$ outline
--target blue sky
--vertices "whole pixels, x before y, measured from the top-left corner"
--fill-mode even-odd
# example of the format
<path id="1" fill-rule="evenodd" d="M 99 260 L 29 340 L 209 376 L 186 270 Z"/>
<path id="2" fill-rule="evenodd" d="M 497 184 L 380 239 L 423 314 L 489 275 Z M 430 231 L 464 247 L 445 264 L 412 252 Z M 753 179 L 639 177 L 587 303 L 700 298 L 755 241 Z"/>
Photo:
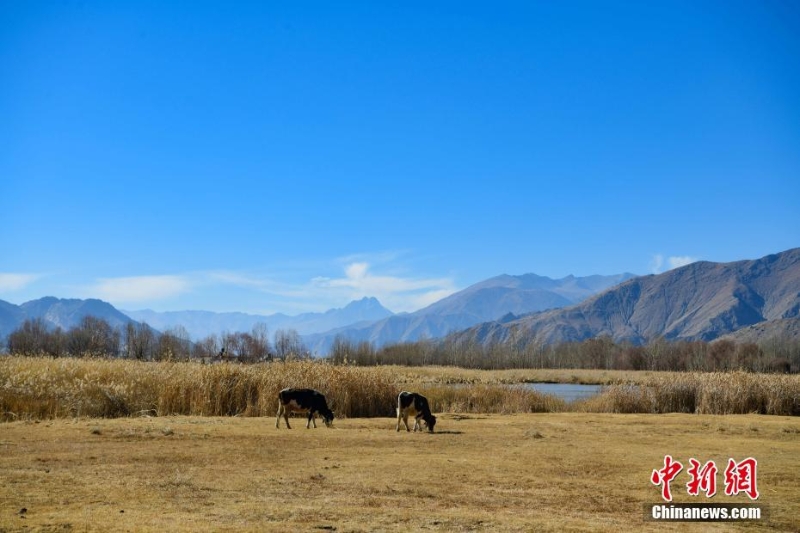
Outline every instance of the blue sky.
<path id="1" fill-rule="evenodd" d="M 532 273 L 549 276 L 660 272 L 693 260 L 728 261 L 754 258 L 800 246 L 800 4 L 788 1 L 648 2 L 122 2 L 9 0 L 0 3 L 0 299 L 16 303 L 45 296 L 104 299 L 123 309 L 242 311 L 254 313 L 321 311 L 372 295 L 394 311 L 412 311 L 471 284 L 496 275 Z"/>

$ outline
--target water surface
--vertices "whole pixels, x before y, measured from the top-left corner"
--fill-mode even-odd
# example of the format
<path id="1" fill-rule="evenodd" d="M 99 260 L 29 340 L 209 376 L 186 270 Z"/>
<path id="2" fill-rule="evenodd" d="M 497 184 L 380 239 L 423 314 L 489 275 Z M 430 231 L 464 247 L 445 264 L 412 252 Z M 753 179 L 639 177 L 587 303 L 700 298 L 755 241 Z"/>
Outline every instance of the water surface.
<path id="1" fill-rule="evenodd" d="M 556 383 L 523 383 L 516 386 L 532 389 L 540 393 L 553 395 L 569 403 L 581 399 L 589 398 L 598 394 L 602 391 L 602 385 L 588 384 Z"/>

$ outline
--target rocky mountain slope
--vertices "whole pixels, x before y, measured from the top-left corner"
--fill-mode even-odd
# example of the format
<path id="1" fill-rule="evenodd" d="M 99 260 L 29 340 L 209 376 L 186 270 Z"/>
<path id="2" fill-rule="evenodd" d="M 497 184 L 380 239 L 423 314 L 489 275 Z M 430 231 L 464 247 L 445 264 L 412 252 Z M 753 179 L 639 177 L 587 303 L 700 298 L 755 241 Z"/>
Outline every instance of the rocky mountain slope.
<path id="1" fill-rule="evenodd" d="M 644 276 L 630 280 L 574 306 L 530 315 L 502 323 L 485 323 L 457 334 L 459 338 L 475 340 L 482 343 L 501 342 L 527 343 L 532 341 L 548 344 L 580 340 L 605 335 L 615 340 L 642 343 L 660 336 L 669 339 L 704 340 L 709 341 L 747 327 L 772 321 L 791 319 L 800 316 L 800 247 L 759 259 L 726 263 L 698 262 L 657 275 Z"/>

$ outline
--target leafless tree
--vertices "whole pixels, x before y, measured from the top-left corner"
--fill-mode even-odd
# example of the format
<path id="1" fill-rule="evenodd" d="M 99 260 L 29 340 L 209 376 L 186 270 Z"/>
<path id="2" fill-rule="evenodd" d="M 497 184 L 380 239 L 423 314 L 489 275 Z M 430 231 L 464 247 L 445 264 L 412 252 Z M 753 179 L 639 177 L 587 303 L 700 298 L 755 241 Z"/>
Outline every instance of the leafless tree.
<path id="1" fill-rule="evenodd" d="M 128 358 L 140 360 L 149 360 L 153 359 L 155 347 L 155 336 L 152 329 L 145 323 L 141 323 L 137 325 L 130 321 L 126 326 L 125 353 Z"/>
<path id="2" fill-rule="evenodd" d="M 278 329 L 275 333 L 274 346 L 276 355 L 279 359 L 284 360 L 295 358 L 304 357 L 307 355 L 307 350 L 302 341 L 300 336 L 296 330 L 292 329 Z"/>

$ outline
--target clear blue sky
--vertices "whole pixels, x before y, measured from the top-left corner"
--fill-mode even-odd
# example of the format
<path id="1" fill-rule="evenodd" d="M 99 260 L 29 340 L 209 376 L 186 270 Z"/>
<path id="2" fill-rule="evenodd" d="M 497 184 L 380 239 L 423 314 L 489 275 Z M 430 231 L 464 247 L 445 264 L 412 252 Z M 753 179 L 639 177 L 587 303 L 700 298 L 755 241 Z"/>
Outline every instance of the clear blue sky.
<path id="1" fill-rule="evenodd" d="M 800 246 L 800 3 L 789 0 L 690 2 L 148 2 L 3 0 L 0 4 L 0 298 L 17 304 L 47 295 L 104 299 L 123 309 L 242 311 L 255 313 L 321 311 L 374 295 L 393 311 L 410 311 L 490 276 L 531 272 L 548 276 L 660 272 L 692 260 L 729 261 L 754 258 Z"/>

